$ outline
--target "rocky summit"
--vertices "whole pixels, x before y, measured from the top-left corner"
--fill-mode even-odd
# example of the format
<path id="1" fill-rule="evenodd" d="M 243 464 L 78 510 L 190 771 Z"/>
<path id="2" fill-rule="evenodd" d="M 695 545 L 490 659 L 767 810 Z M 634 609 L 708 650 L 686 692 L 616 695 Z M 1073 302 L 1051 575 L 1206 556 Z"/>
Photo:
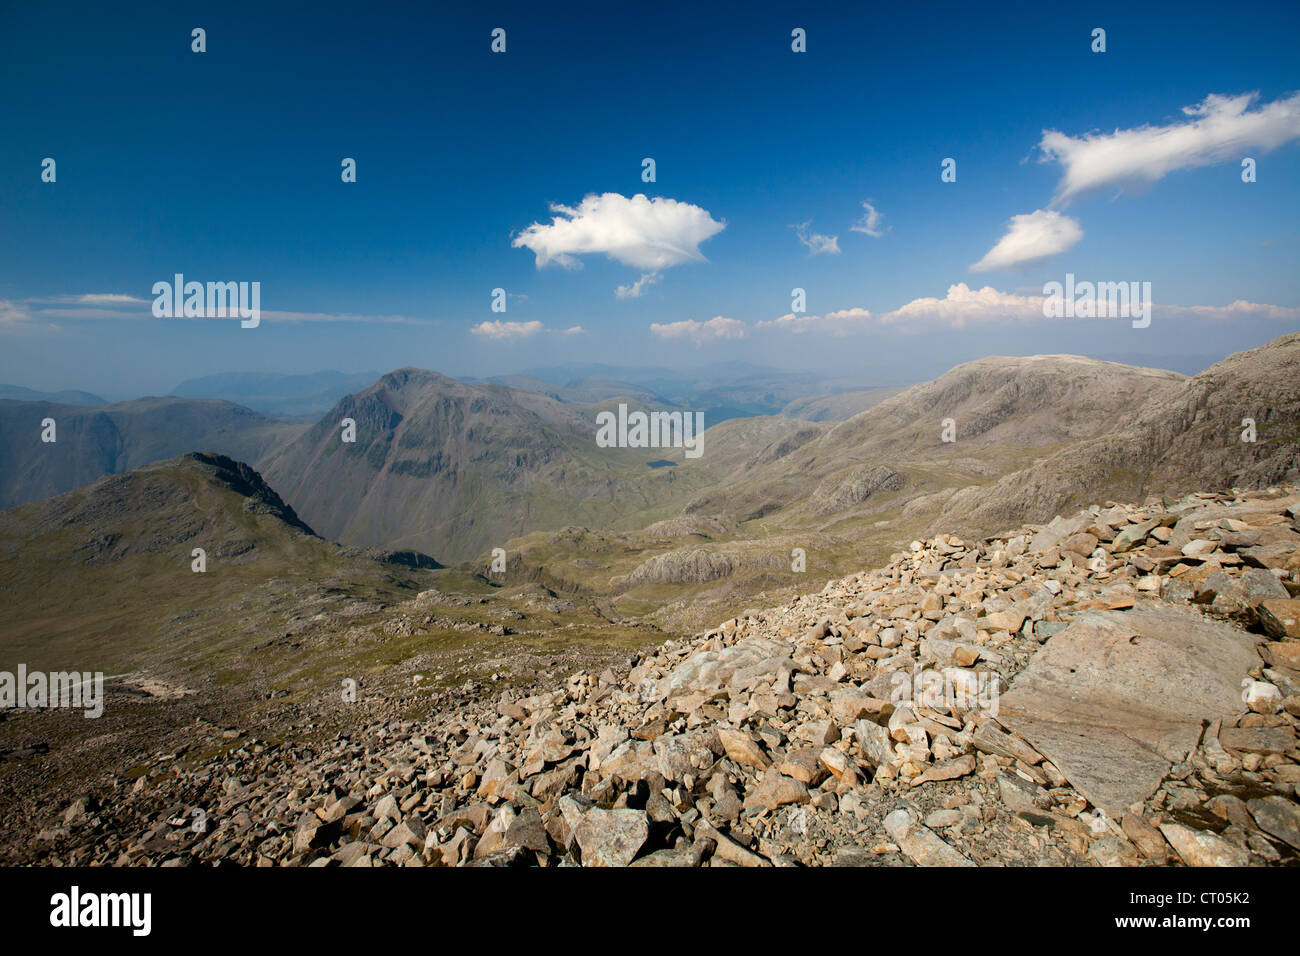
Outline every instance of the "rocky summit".
<path id="1" fill-rule="evenodd" d="M 1271 865 L 1300 860 L 1300 490 L 1287 487 L 1105 504 L 975 541 L 947 535 L 913 543 L 883 567 L 835 580 L 780 607 L 748 611 L 686 641 L 666 643 L 622 665 L 408 720 L 388 719 L 317 738 L 211 726 L 186 753 L 158 752 L 129 773 L 109 774 L 59 809 L 20 852 L 29 862 L 81 864 L 316 866 L 689 866 Z"/>

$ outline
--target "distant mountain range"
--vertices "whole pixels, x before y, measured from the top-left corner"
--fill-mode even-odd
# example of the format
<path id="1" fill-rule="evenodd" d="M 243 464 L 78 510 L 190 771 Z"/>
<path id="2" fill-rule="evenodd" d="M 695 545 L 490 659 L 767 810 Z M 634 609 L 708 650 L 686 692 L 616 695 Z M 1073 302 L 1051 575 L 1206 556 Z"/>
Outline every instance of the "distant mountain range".
<path id="1" fill-rule="evenodd" d="M 728 420 L 706 431 L 707 454 L 695 463 L 671 452 L 680 488 L 704 487 L 684 500 L 677 517 L 630 533 L 583 527 L 535 533 L 505 546 L 516 557 L 511 580 L 531 579 L 608 602 L 611 613 L 649 617 L 662 627 L 690 629 L 744 605 L 798 594 L 803 577 L 826 579 L 883 559 L 911 540 L 943 531 L 983 536 L 1025 521 L 1041 521 L 1091 503 L 1238 486 L 1259 488 L 1300 477 L 1300 336 L 1292 333 L 1262 347 L 1232 356 L 1194 377 L 1070 356 L 992 357 L 964 364 L 934 380 L 904 390 L 845 421 L 820 423 L 773 417 Z M 1256 422 L 1256 441 L 1242 441 L 1244 419 Z M 804 556 L 806 571 L 791 573 L 796 548 Z"/>
<path id="2" fill-rule="evenodd" d="M 56 392 L 43 392 L 19 386 L 0 384 L 0 400 L 10 400 L 91 406 L 108 404 L 106 400 L 90 392 L 71 390 Z"/>
<path id="3" fill-rule="evenodd" d="M 230 402 L 207 399 L 145 398 L 133 401 L 90 406 L 0 400 L 0 446 L 5 452 L 0 462 L 0 507 L 7 507 L 66 492 L 92 482 L 104 475 L 123 472 L 190 451 L 215 451 L 243 461 L 256 462 L 273 447 L 290 439 L 302 426 L 286 425 Z M 55 421 L 54 442 L 41 441 L 46 418 Z"/>
<path id="4" fill-rule="evenodd" d="M 305 374 L 248 373 L 224 373 L 186 380 L 172 390 L 171 395 L 176 397 L 221 399 L 245 406 L 262 414 L 288 422 L 314 422 L 345 395 L 365 388 L 378 377 L 378 373 L 345 374 L 334 370 Z"/>
<path id="5" fill-rule="evenodd" d="M 786 411 L 790 406 L 845 394 L 864 395 L 871 383 L 859 375 L 827 375 L 821 372 L 780 370 L 741 362 L 723 362 L 685 373 L 660 367 L 636 368 L 598 364 L 570 365 L 526 370 L 516 375 L 461 379 L 471 384 L 500 384 L 542 392 L 560 401 L 590 405 L 622 398 L 658 408 L 677 408 L 704 412 L 707 423 L 716 424 L 731 418 L 784 414 L 807 417 Z M 825 416 L 833 408 L 844 413 L 844 418 L 869 406 L 869 400 L 861 398 L 819 407 L 812 415 Z"/>
<path id="6" fill-rule="evenodd" d="M 672 571 L 674 548 L 740 553 L 767 539 L 802 538 L 829 571 L 867 542 L 892 542 L 937 524 L 976 531 L 1042 518 L 1100 497 L 1135 498 L 1154 491 L 1273 483 L 1296 474 L 1300 334 L 1224 360 L 1196 377 L 1072 356 L 992 357 L 961 365 L 934 381 L 907 388 L 822 394 L 822 382 L 795 399 L 796 376 L 765 382 L 765 370 L 733 369 L 738 381 L 715 389 L 696 382 L 695 398 L 726 391 L 728 400 L 773 406 L 772 413 L 711 420 L 706 411 L 705 455 L 688 460 L 679 449 L 606 449 L 595 444 L 595 412 L 622 403 L 645 408 L 680 408 L 680 396 L 612 379 L 580 378 L 555 386 L 537 374 L 510 378 L 511 384 L 469 383 L 420 369 L 400 369 L 342 397 L 312 425 L 284 423 L 226 400 L 168 397 L 93 406 L 0 400 L 0 505 L 9 506 L 68 491 L 97 479 L 191 451 L 214 452 L 250 463 L 317 532 L 349 546 L 417 550 L 446 563 L 483 560 L 492 547 L 507 547 L 513 570 L 615 597 L 642 582 L 688 582 L 699 574 Z M 305 382 L 341 384 L 336 372 L 323 377 L 229 376 L 226 382 L 289 395 Z M 608 536 L 605 544 L 637 560 L 596 561 L 565 529 L 577 527 Z M 745 561 L 708 559 L 706 566 L 731 565 L 721 579 L 742 580 Z M 58 442 L 41 442 L 41 421 L 56 420 Z M 1257 422 L 1257 442 L 1240 441 L 1243 418 Z M 356 442 L 343 442 L 344 419 L 355 422 Z M 647 371 L 659 388 L 671 383 L 661 369 Z M 655 557 L 653 572 L 636 568 Z"/>

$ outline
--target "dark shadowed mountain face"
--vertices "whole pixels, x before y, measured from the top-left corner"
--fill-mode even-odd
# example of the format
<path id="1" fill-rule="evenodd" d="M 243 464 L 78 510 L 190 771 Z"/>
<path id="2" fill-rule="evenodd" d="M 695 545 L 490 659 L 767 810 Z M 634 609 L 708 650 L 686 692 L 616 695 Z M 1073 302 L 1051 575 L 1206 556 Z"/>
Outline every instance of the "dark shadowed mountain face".
<path id="1" fill-rule="evenodd" d="M 0 463 L 0 507 L 7 507 L 81 487 L 106 474 L 115 474 L 190 451 L 201 450 L 224 454 L 243 461 L 255 461 L 269 449 L 294 434 L 301 427 L 283 425 L 240 406 L 223 401 L 168 398 L 148 398 L 96 407 L 85 407 L 37 402 L 0 401 L 0 445 L 6 452 Z M 54 420 L 53 442 L 42 441 L 46 419 Z"/>
<path id="2" fill-rule="evenodd" d="M 369 389 L 344 399 L 323 419 L 286 448 L 266 456 L 260 465 L 267 478 L 319 532 L 344 543 L 415 549 L 457 561 L 525 532 L 576 523 L 632 528 L 661 516 L 660 511 L 682 495 L 671 469 L 650 469 L 646 462 L 663 457 L 661 449 L 634 450 L 596 447 L 594 422 L 546 395 L 506 387 L 469 385 L 433 372 L 405 368 L 386 375 Z M 355 421 L 356 442 L 342 441 L 344 419 Z"/>

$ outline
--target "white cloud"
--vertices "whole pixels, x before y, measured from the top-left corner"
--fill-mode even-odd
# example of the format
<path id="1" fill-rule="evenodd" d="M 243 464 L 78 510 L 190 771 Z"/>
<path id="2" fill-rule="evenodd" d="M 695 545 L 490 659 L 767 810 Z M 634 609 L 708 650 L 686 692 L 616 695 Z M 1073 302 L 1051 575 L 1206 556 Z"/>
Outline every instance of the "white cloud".
<path id="1" fill-rule="evenodd" d="M 84 294 L 73 297 L 79 304 L 108 306 L 113 305 L 125 305 L 144 304 L 151 301 L 143 298 L 125 294 L 96 293 L 94 294 Z"/>
<path id="2" fill-rule="evenodd" d="M 707 342 L 734 339 L 741 339 L 745 337 L 745 324 L 738 320 L 721 316 L 717 316 L 707 321 L 685 320 L 667 324 L 653 324 L 649 327 L 654 335 L 667 340 L 686 339 L 693 342 L 697 347 Z"/>
<path id="3" fill-rule="evenodd" d="M 91 293 L 89 294 L 73 294 L 31 298 L 26 301 L 39 304 L 78 305 L 101 306 L 107 307 L 116 306 L 145 305 L 153 300 L 125 294 L 101 293 Z"/>
<path id="4" fill-rule="evenodd" d="M 971 271 L 980 272 L 1007 270 L 1067 251 L 1082 239 L 1083 231 L 1077 221 L 1054 210 L 1040 209 L 1032 213 L 1013 216 L 1008 225 L 1008 231 L 982 259 L 970 266 Z"/>
<path id="5" fill-rule="evenodd" d="M 470 328 L 471 334 L 497 341 L 512 341 L 527 338 L 540 333 L 570 336 L 587 334 L 587 330 L 578 324 L 565 329 L 556 329 L 548 328 L 539 321 L 518 322 L 495 320 L 482 322 Z"/>
<path id="6" fill-rule="evenodd" d="M 1260 96 L 1256 92 L 1233 96 L 1210 94 L 1199 104 L 1182 108 L 1188 121 L 1072 137 L 1053 129 L 1044 131 L 1040 145 L 1045 161 L 1059 161 L 1065 169 L 1054 202 L 1064 204 L 1082 193 L 1098 189 L 1151 184 L 1176 170 L 1239 160 L 1253 151 L 1268 151 L 1300 137 L 1300 93 L 1251 109 Z"/>
<path id="7" fill-rule="evenodd" d="M 874 200 L 868 199 L 861 202 L 864 212 L 863 217 L 851 227 L 851 231 L 860 232 L 875 237 L 881 237 L 888 227 L 881 229 L 881 222 L 884 216 L 874 207 Z"/>
<path id="8" fill-rule="evenodd" d="M 152 300 L 124 294 L 100 293 L 86 294 L 69 294 L 41 297 L 33 297 L 22 300 L 23 307 L 44 318 L 71 319 L 146 319 L 151 313 L 148 306 Z"/>
<path id="9" fill-rule="evenodd" d="M 604 254 L 620 263 L 653 273 L 690 261 L 707 261 L 697 246 L 725 228 L 725 223 L 715 221 L 709 212 L 698 206 L 664 197 L 650 199 L 641 193 L 629 198 L 617 193 L 588 194 L 576 208 L 553 203 L 550 208 L 556 214 L 549 225 L 534 223 L 513 238 L 512 247 L 529 249 L 536 255 L 536 264 L 540 268 L 553 261 L 567 268 L 580 267 L 577 255 Z"/>
<path id="10" fill-rule="evenodd" d="M 794 334 L 802 334 L 812 332 L 821 332 L 837 336 L 863 331 L 871 324 L 874 317 L 870 310 L 859 308 L 852 308 L 821 315 L 788 313 L 774 320 L 761 321 L 755 324 L 757 328 L 772 328 L 788 331 Z"/>
<path id="11" fill-rule="evenodd" d="M 1221 321 L 1255 318 L 1259 318 L 1276 321 L 1300 321 L 1300 307 L 1289 307 L 1257 303 L 1239 299 L 1225 306 L 1183 306 L 1171 305 L 1161 306 L 1159 315 L 1176 318 L 1197 318 Z"/>
<path id="12" fill-rule="evenodd" d="M 472 334 L 498 341 L 509 341 L 529 337 L 543 331 L 543 324 L 539 321 L 517 322 L 509 321 L 496 320 L 492 321 L 484 321 L 470 329 Z"/>
<path id="13" fill-rule="evenodd" d="M 659 273 L 645 273 L 634 283 L 618 286 L 615 291 L 616 296 L 621 299 L 632 298 L 639 298 L 644 292 L 647 287 L 660 280 Z"/>
<path id="14" fill-rule="evenodd" d="M 940 328 L 958 329 L 980 325 L 1008 325 L 1070 321 L 1044 318 L 1044 295 L 1036 294 L 1025 295 L 1000 291 L 990 286 L 972 290 L 963 282 L 949 287 L 944 298 L 924 297 L 915 299 L 892 311 L 877 314 L 863 308 L 851 308 L 821 315 L 787 314 L 776 319 L 756 322 L 756 328 L 781 330 L 797 334 L 814 332 L 836 336 L 855 334 L 892 327 L 912 331 Z M 1224 306 L 1185 306 L 1153 303 L 1153 314 L 1159 320 L 1190 320 L 1235 321 L 1253 319 L 1300 322 L 1300 307 L 1281 306 L 1238 300 Z"/>
<path id="15" fill-rule="evenodd" d="M 912 300 L 898 309 L 881 316 L 881 325 L 905 325 L 932 324 L 961 329 L 971 325 L 1024 322 L 1034 320 L 1043 321 L 1043 295 L 1022 295 L 1001 292 L 988 285 L 975 291 L 962 282 L 950 286 L 944 298 L 925 297 Z"/>
<path id="16" fill-rule="evenodd" d="M 837 236 L 809 232 L 810 222 L 800 224 L 791 226 L 796 232 L 799 242 L 810 250 L 810 256 L 822 254 L 833 254 L 838 255 L 841 251 L 838 245 Z"/>
<path id="17" fill-rule="evenodd" d="M 22 300 L 21 307 L 32 317 L 47 319 L 100 320 L 143 320 L 152 318 L 152 300 L 124 294 L 95 293 L 35 297 Z M 396 315 L 382 315 L 271 310 L 260 310 L 260 320 L 291 323 L 304 322 L 329 322 L 377 324 L 436 325 L 438 320 Z M 206 314 L 206 303 L 204 303 L 205 314 L 198 316 L 175 316 L 179 320 L 209 319 L 237 319 L 237 315 Z"/>

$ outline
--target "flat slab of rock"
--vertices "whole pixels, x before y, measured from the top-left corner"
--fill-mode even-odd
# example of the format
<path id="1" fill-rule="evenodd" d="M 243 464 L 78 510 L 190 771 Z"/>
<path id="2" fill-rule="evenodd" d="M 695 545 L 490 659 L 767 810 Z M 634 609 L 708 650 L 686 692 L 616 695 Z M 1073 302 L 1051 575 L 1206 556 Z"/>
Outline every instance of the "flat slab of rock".
<path id="1" fill-rule="evenodd" d="M 780 669 L 782 662 L 788 660 L 789 645 L 773 639 L 751 638 L 720 650 L 700 651 L 690 656 L 675 668 L 661 683 L 661 690 L 670 698 L 694 690 L 704 690 L 727 685 L 739 672 L 741 688 L 747 687 Z"/>
<path id="2" fill-rule="evenodd" d="M 1273 599 L 1263 601 L 1257 609 L 1261 624 L 1269 634 L 1275 638 L 1300 638 L 1300 600 L 1290 599 Z"/>
<path id="3" fill-rule="evenodd" d="M 630 864 L 648 837 L 648 822 L 644 813 L 631 809 L 611 810 L 590 809 L 585 812 L 574 834 L 582 853 L 583 866 L 606 867 L 621 867 Z"/>
<path id="4" fill-rule="evenodd" d="M 1171 765 L 1198 743 L 1202 721 L 1241 713 L 1241 680 L 1258 661 L 1258 637 L 1179 608 L 1162 607 L 1121 612 L 1096 612 L 1083 615 L 1043 645 L 1000 702 L 998 721 L 1024 738 L 1053 762 L 1084 797 L 1116 819 L 1154 792 Z"/>
<path id="5" fill-rule="evenodd" d="M 1284 841 L 1294 848 L 1300 849 L 1300 804 L 1280 796 L 1270 796 L 1265 798 L 1253 799 L 1248 802 L 1249 811 L 1260 828 Z"/>
<path id="6" fill-rule="evenodd" d="M 1161 825 L 1159 829 L 1187 865 L 1201 867 L 1241 867 L 1249 864 L 1249 853 L 1227 842 L 1212 832 L 1194 830 L 1179 824 L 1167 823 Z"/>
<path id="7" fill-rule="evenodd" d="M 1033 552 L 1042 552 L 1057 546 L 1061 541 L 1078 532 L 1085 526 L 1084 518 L 1080 514 L 1067 517 L 1057 516 L 1033 536 L 1028 546 L 1029 550 Z"/>
<path id="8" fill-rule="evenodd" d="M 912 862 L 919 866 L 934 867 L 968 867 L 976 864 L 949 845 L 925 825 L 917 822 L 914 814 L 905 809 L 898 809 L 887 815 L 883 823 L 889 837 Z"/>

